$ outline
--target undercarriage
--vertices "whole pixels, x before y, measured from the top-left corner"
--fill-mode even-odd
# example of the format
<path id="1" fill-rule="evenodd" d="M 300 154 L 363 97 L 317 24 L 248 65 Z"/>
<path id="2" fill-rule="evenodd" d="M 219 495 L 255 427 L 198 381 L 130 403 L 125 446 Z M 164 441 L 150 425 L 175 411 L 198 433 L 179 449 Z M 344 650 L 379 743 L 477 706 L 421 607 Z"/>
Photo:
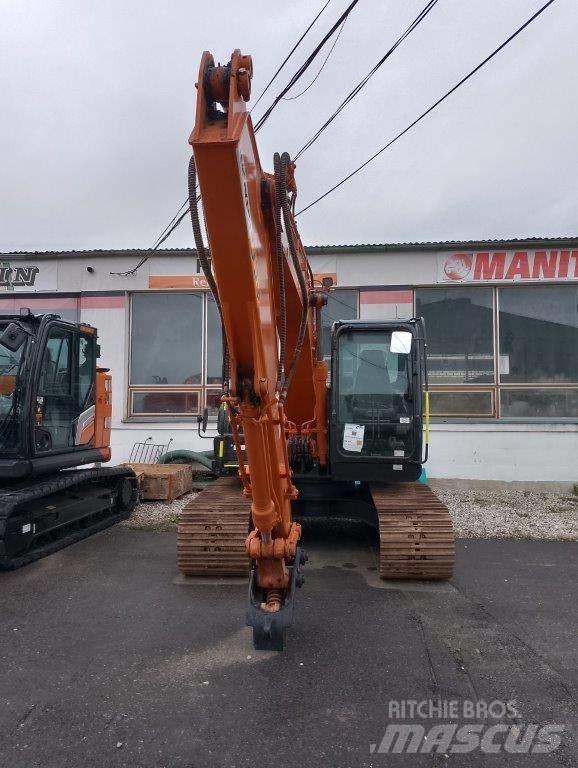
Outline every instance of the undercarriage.
<path id="1" fill-rule="evenodd" d="M 295 478 L 300 497 L 292 503 L 294 520 L 302 524 L 306 535 L 308 519 L 359 520 L 377 529 L 379 536 L 379 572 L 382 579 L 442 580 L 452 577 L 454 560 L 454 536 L 449 511 L 428 486 L 421 483 L 386 484 L 334 481 L 326 477 Z M 291 585 L 284 598 L 282 612 L 272 613 L 265 609 L 266 594 L 257 587 L 256 561 L 251 562 L 246 553 L 246 541 L 250 528 L 250 500 L 242 496 L 239 479 L 224 476 L 213 483 L 183 509 L 178 528 L 178 568 L 185 576 L 217 577 L 250 576 L 247 622 L 253 629 L 255 648 L 282 650 L 285 629 L 291 625 L 296 587 L 303 582 L 301 568 L 307 558 L 300 547 L 291 568 Z"/>
<path id="2" fill-rule="evenodd" d="M 64 471 L 0 489 L 0 571 L 18 568 L 68 546 L 129 517 L 138 500 L 138 489 L 136 477 L 130 468 L 120 467 L 109 467 Z"/>

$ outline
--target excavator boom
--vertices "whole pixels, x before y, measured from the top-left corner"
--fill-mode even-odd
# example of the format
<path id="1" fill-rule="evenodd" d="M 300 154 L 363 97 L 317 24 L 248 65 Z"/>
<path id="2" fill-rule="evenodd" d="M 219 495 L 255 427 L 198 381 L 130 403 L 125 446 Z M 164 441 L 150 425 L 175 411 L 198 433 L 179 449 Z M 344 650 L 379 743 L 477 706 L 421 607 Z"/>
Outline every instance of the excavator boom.
<path id="1" fill-rule="evenodd" d="M 316 296 L 303 246 L 298 235 L 291 208 L 291 194 L 295 191 L 293 167 L 287 156 L 276 156 L 274 174 L 263 172 L 250 116 L 245 106 L 250 94 L 252 61 L 236 50 L 227 66 L 216 66 L 210 52 L 203 55 L 199 72 L 195 125 L 190 138 L 193 151 L 189 174 L 189 190 L 193 208 L 198 186 L 202 198 L 208 238 L 209 254 L 203 245 L 198 214 L 192 211 L 197 248 L 221 312 L 228 360 L 224 395 L 238 452 L 239 470 L 246 494 L 251 500 L 252 529 L 246 541 L 247 553 L 254 563 L 255 608 L 269 627 L 289 601 L 301 527 L 292 520 L 291 503 L 297 496 L 288 455 L 287 434 L 305 435 L 315 443 L 314 454 L 321 463 L 326 464 L 326 364 L 316 352 L 321 328 L 315 326 L 315 303 L 323 303 L 322 293 Z"/>

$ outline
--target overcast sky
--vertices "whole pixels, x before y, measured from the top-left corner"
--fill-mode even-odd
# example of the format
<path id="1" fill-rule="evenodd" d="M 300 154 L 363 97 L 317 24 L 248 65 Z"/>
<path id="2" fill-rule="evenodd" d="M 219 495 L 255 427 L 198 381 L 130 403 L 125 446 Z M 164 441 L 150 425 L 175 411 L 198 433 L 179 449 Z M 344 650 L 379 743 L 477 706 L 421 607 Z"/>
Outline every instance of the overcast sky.
<path id="1" fill-rule="evenodd" d="M 193 0 L 0 0 L 0 251 L 149 247 L 186 197 L 186 169 L 195 98 L 194 84 L 202 51 L 208 49 L 224 64 L 236 46 L 254 57 L 253 95 L 258 94 L 324 0 L 259 0 L 204 2 Z M 350 182 L 298 219 L 305 244 L 364 243 L 578 234 L 578 2 L 558 0 L 463 88 Z M 439 0 L 437 6 L 297 165 L 300 205 L 311 201 L 384 144 L 487 55 L 537 9 L 544 0 Z M 273 151 L 296 151 L 391 44 L 425 4 L 426 0 L 359 0 L 328 63 L 313 87 L 300 99 L 281 103 L 258 136 L 263 167 L 271 168 Z M 347 5 L 346 0 L 332 0 L 294 59 L 297 67 Z M 166 245 L 192 246 L 191 226 L 186 220 Z M 296 87 L 296 93 L 311 81 L 318 68 L 317 61 Z M 273 88 L 283 86 L 294 70 L 290 67 Z"/>

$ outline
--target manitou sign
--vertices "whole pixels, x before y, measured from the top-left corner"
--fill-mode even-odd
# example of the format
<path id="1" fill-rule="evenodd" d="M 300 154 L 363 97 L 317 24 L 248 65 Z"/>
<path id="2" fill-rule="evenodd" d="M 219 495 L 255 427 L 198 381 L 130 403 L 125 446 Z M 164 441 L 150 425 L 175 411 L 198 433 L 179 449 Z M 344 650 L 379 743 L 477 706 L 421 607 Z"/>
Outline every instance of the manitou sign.
<path id="1" fill-rule="evenodd" d="M 578 279 L 578 250 L 537 250 L 533 251 L 488 251 L 456 253 L 438 256 L 438 282 L 452 282 L 457 283 L 497 281 L 545 281 L 574 280 Z"/>

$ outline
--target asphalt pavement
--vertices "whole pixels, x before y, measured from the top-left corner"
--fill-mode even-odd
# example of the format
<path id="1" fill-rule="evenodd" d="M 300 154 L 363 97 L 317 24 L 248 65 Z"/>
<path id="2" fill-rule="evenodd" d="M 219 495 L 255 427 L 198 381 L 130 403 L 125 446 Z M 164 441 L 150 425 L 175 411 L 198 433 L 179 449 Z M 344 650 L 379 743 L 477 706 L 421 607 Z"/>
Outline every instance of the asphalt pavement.
<path id="1" fill-rule="evenodd" d="M 137 531 L 117 526 L 16 572 L 0 574 L 0 765 L 7 768 L 117 768 L 301 767 L 366 768 L 381 766 L 577 766 L 576 716 L 577 544 L 570 542 L 486 540 L 458 541 L 456 576 L 450 584 L 379 582 L 373 535 L 362 529 L 309 530 L 305 540 L 311 558 L 297 606 L 297 617 L 282 653 L 253 651 L 249 630 L 243 626 L 246 587 L 244 583 L 206 584 L 179 579 L 175 564 L 175 534 Z M 414 725 L 427 738 L 411 747 L 414 730 L 399 755 L 388 726 Z M 477 723 L 480 744 L 458 752 L 451 728 Z M 544 742 L 545 725 L 560 735 L 560 746 Z M 519 741 L 518 753 L 504 747 L 506 737 Z M 496 732 L 482 744 L 480 737 L 497 724 Z M 445 743 L 430 730 L 441 724 Z"/>

